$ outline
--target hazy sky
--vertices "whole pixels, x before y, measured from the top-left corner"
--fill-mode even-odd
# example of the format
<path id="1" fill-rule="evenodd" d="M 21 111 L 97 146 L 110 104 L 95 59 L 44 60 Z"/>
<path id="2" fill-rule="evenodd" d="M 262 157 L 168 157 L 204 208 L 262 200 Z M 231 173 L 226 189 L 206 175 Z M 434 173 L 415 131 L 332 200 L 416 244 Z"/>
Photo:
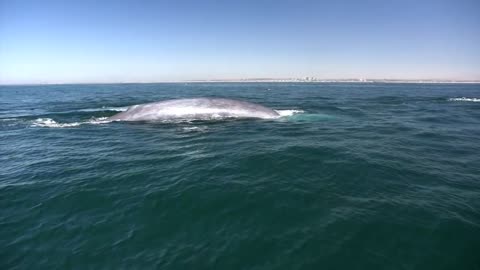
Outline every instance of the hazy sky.
<path id="1" fill-rule="evenodd" d="M 450 0 L 306 1 L 281 1 L 244 0 L 230 1 L 179 0 L 171 1 L 100 1 L 0 0 L 0 83 L 118 82 L 139 81 L 145 82 L 199 79 L 277 78 L 315 76 L 319 78 L 466 79 L 480 80 L 480 0 Z"/>

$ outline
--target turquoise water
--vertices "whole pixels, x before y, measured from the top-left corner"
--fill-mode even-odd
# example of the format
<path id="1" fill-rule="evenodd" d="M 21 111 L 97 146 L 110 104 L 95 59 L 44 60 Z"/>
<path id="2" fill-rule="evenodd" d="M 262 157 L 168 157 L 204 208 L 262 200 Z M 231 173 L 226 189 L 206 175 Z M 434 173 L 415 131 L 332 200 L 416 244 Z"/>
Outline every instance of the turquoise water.
<path id="1" fill-rule="evenodd" d="M 219 83 L 207 84 L 184 84 L 57 85 L 43 86 L 0 86 L 0 269 L 381 269 L 480 269 L 480 84 L 409 84 Z M 104 119 L 131 105 L 167 99 L 200 96 L 236 98 L 254 102 L 285 112 L 297 112 L 274 120 L 231 120 L 148 123 L 108 122 Z"/>

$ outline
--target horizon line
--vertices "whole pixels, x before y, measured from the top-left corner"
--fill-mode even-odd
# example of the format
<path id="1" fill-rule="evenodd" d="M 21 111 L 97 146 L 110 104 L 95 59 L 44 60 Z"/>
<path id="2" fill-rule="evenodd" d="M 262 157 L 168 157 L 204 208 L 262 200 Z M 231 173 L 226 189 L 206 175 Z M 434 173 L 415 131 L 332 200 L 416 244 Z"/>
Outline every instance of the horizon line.
<path id="1" fill-rule="evenodd" d="M 442 79 L 389 79 L 381 78 L 383 79 L 362 78 L 322 79 L 307 76 L 303 78 L 256 78 L 234 79 L 200 79 L 178 80 L 141 81 L 112 81 L 106 82 L 102 81 L 78 82 L 73 81 L 71 82 L 36 82 L 28 83 L 20 82 L 4 83 L 0 82 L 0 86 L 15 86 L 38 85 L 67 85 L 90 84 L 145 84 L 168 83 L 226 83 L 230 82 L 232 83 L 251 82 L 286 83 L 290 82 L 293 83 L 458 83 L 475 84 L 480 83 L 480 79 L 468 80 Z"/>

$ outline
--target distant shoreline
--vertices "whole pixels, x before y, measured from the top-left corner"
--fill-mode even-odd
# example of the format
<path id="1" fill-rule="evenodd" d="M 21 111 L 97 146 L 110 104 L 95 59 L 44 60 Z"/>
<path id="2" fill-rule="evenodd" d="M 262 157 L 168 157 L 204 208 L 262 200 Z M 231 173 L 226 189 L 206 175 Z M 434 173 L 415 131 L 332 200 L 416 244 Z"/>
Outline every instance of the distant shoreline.
<path id="1" fill-rule="evenodd" d="M 415 84 L 480 84 L 480 80 L 478 81 L 473 80 L 471 81 L 439 80 L 401 80 L 379 79 L 341 79 L 337 80 L 333 79 L 317 79 L 313 80 L 299 79 L 270 79 L 243 79 L 221 80 L 174 80 L 170 81 L 134 82 L 136 81 L 128 82 L 77 82 L 37 83 L 0 83 L 0 86 L 27 86 L 56 85 L 90 85 L 113 84 L 151 84 L 174 83 L 313 83 L 348 83 L 369 84 L 373 84 L 377 83 L 382 84 L 404 84 L 408 83 Z"/>

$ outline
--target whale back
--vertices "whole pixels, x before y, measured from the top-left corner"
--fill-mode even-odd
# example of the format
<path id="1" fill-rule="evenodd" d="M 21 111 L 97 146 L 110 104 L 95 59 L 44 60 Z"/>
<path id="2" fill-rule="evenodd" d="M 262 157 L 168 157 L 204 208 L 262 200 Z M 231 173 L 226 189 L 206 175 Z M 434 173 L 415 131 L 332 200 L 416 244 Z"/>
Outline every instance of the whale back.
<path id="1" fill-rule="evenodd" d="M 188 99 L 176 99 L 144 104 L 130 106 L 126 111 L 113 116 L 109 119 L 115 121 L 150 121 L 176 119 L 205 120 L 211 119 L 234 118 L 255 118 L 270 119 L 280 117 L 276 111 L 261 105 L 244 101 L 220 98 L 192 98 Z"/>

